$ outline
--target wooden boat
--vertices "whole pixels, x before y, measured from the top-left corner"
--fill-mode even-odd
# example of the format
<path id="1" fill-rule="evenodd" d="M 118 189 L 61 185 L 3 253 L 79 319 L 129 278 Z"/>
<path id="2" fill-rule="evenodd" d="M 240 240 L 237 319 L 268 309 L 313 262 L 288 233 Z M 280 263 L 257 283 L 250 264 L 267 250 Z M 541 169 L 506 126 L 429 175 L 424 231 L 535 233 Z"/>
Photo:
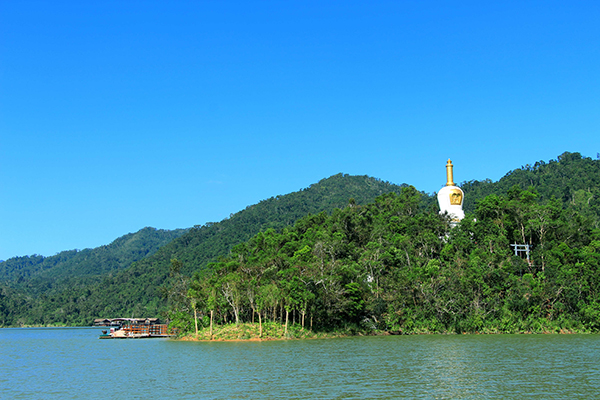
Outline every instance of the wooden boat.
<path id="1" fill-rule="evenodd" d="M 135 339 L 142 338 L 162 338 L 175 336 L 174 334 L 168 332 L 168 325 L 164 324 L 159 324 L 157 319 L 152 320 L 119 318 L 111 321 L 111 325 L 101 325 L 104 326 L 115 326 L 112 322 L 117 321 L 121 323 L 116 327 L 111 327 L 109 332 L 108 330 L 102 330 L 102 335 L 99 336 L 100 339 L 126 339 L 131 338 Z"/>

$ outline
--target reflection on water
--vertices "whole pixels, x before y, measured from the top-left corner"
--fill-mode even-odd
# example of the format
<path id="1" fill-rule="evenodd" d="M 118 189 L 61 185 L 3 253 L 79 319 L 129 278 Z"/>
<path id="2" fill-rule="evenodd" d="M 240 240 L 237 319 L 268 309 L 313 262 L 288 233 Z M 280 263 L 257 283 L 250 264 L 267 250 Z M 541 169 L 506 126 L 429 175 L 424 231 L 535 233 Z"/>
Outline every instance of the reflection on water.
<path id="1" fill-rule="evenodd" d="M 327 340 L 205 343 L 179 342 L 162 339 L 116 340 L 98 340 L 98 328 L 63 329 L 0 329 L 0 398 L 98 398 L 103 396 L 136 398 L 159 397 L 223 399 L 286 398 L 306 399 L 311 398 L 345 399 L 356 398 L 521 398 L 594 398 L 600 393 L 600 335 L 487 335 L 363 337 Z"/>

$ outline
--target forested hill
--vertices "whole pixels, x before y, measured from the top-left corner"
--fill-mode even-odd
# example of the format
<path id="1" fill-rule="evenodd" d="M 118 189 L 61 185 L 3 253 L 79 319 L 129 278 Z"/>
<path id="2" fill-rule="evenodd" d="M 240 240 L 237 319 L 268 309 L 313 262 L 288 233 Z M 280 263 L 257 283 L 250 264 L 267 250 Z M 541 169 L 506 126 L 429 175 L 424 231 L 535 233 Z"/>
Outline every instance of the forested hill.
<path id="1" fill-rule="evenodd" d="M 176 259 L 181 268 L 179 276 L 190 277 L 195 272 L 204 270 L 209 262 L 228 256 L 235 245 L 248 241 L 258 233 L 273 228 L 270 232 L 280 232 L 308 214 L 314 214 L 372 203 L 376 197 L 392 192 L 398 194 L 408 185 L 397 186 L 372 177 L 337 174 L 300 191 L 267 199 L 245 209 L 220 222 L 197 225 L 173 240 L 166 240 L 161 248 L 159 243 L 142 259 L 134 257 L 134 246 L 123 247 L 121 256 L 108 257 L 103 248 L 113 246 L 122 239 L 124 243 L 136 242 L 132 237 L 124 236 L 108 246 L 96 249 L 61 253 L 56 256 L 45 258 L 37 256 L 16 258 L 0 264 L 0 326 L 65 324 L 70 325 L 88 325 L 94 318 L 122 316 L 162 316 L 166 308 L 163 290 L 174 282 L 169 275 L 172 260 Z M 598 228 L 600 217 L 600 161 L 582 157 L 579 153 L 563 153 L 556 161 L 540 162 L 511 171 L 496 183 L 488 180 L 463 182 L 461 186 L 465 192 L 465 210 L 474 213 L 477 205 L 489 195 L 506 196 L 511 200 L 521 196 L 533 196 L 541 208 L 531 208 L 537 212 L 550 204 L 570 212 L 571 218 L 562 213 L 562 218 L 576 219 L 586 230 Z M 419 198 L 419 213 L 437 214 L 435 197 L 416 192 L 411 201 Z M 361 227 L 356 225 L 356 235 L 361 235 Z M 483 214 L 487 201 L 479 208 Z M 437 238 L 439 232 L 429 232 Z"/>
<path id="2" fill-rule="evenodd" d="M 350 201 L 356 204 L 366 204 L 373 201 L 377 196 L 391 192 L 400 193 L 402 188 L 408 185 L 397 185 L 367 176 L 352 176 L 344 174 L 337 174 L 299 191 L 266 199 L 232 215 L 228 219 L 191 228 L 186 234 L 163 247 L 156 254 L 137 263 L 136 270 L 160 270 L 167 274 L 171 259 L 177 259 L 183 263 L 183 273 L 190 273 L 204 267 L 207 263 L 227 254 L 233 246 L 249 239 L 257 233 L 270 228 L 280 230 L 295 223 L 299 219 L 309 214 L 316 214 L 324 211 L 329 213 L 335 209 L 347 206 Z M 423 205 L 427 202 L 428 196 L 424 196 Z"/>
<path id="3" fill-rule="evenodd" d="M 86 282 L 90 283 L 99 277 L 127 268 L 134 262 L 153 254 L 162 246 L 185 233 L 187 229 L 167 230 L 160 230 L 150 227 L 146 227 L 134 233 L 127 234 L 116 239 L 110 244 L 91 249 L 63 251 L 53 256 L 46 257 L 39 255 L 16 257 L 0 262 L 0 281 L 12 287 L 24 291 L 29 294 L 38 294 L 49 290 L 56 286 L 60 288 L 68 282 L 75 281 L 79 284 Z"/>
<path id="4" fill-rule="evenodd" d="M 227 254 L 233 246 L 250 238 L 257 233 L 268 228 L 282 229 L 308 214 L 316 214 L 323 211 L 328 212 L 346 206 L 350 201 L 356 204 L 366 204 L 383 194 L 393 192 L 399 193 L 404 185 L 399 186 L 370 177 L 338 174 L 322 180 L 301 191 L 269 198 L 236 213 L 223 221 L 192 227 L 188 232 L 165 245 L 154 254 L 134 263 L 128 268 L 109 275 L 104 274 L 101 282 L 91 285 L 81 285 L 73 284 L 59 292 L 55 290 L 34 298 L 18 297 L 11 291 L 5 291 L 5 302 L 11 301 L 10 314 L 0 318 L 0 325 L 38 324 L 43 325 L 52 324 L 87 325 L 95 318 L 128 315 L 159 316 L 166 306 L 160 291 L 168 276 L 171 260 L 175 258 L 182 262 L 184 273 L 188 274 L 205 267 L 207 263 Z M 429 201 L 429 196 L 423 196 L 424 205 Z"/>
<path id="5" fill-rule="evenodd" d="M 599 172 L 600 161 L 582 157 L 577 153 L 563 153 L 558 160 L 546 164 L 541 162 L 511 172 L 498 182 L 471 182 L 462 187 L 475 206 L 460 223 L 452 225 L 447 215 L 440 215 L 435 209 L 418 207 L 423 197 L 412 187 L 404 188 L 400 195 L 387 194 L 364 206 L 348 206 L 329 215 L 322 214 L 305 217 L 281 232 L 268 230 L 235 247 L 230 254 L 194 276 L 187 286 L 181 285 L 180 264 L 175 260 L 169 290 L 169 316 L 180 331 L 194 332 L 197 324 L 211 333 L 213 324 L 221 325 L 233 322 L 284 323 L 286 333 L 290 324 L 296 332 L 307 326 L 313 329 L 367 332 L 380 330 L 405 333 L 520 332 L 600 332 L 600 232 L 598 228 Z M 528 245 L 527 253 L 515 254 L 511 244 Z"/>
<path id="6" fill-rule="evenodd" d="M 194 332 L 196 324 L 210 336 L 213 324 L 222 325 L 233 321 L 283 324 L 298 333 L 303 328 L 349 332 L 383 331 L 403 333 L 522 332 L 594 332 L 600 331 L 600 230 L 594 228 L 569 205 L 556 198 L 544 201 L 535 192 L 514 186 L 506 194 L 492 194 L 478 203 L 476 210 L 454 227 L 446 215 L 417 207 L 421 197 L 411 186 L 399 194 L 382 195 L 366 206 L 350 206 L 332 213 L 305 217 L 281 232 L 268 230 L 235 247 L 231 253 L 203 273 L 196 274 L 188 286 L 182 286 L 175 261 L 169 294 L 171 320 L 181 331 Z M 529 244 L 531 251 L 528 257 L 515 255 L 510 243 Z"/>
<path id="7" fill-rule="evenodd" d="M 516 184 L 522 189 L 527 189 L 531 186 L 536 190 L 542 200 L 548 200 L 553 197 L 576 209 L 585 216 L 593 219 L 595 228 L 600 227 L 600 160 L 584 157 L 579 153 L 564 152 L 555 160 L 534 162 L 533 166 L 529 164 L 509 172 L 496 183 L 489 180 L 464 182 L 460 184 L 465 193 L 465 211 L 474 212 L 476 202 L 491 194 L 499 194 L 506 193 Z"/>

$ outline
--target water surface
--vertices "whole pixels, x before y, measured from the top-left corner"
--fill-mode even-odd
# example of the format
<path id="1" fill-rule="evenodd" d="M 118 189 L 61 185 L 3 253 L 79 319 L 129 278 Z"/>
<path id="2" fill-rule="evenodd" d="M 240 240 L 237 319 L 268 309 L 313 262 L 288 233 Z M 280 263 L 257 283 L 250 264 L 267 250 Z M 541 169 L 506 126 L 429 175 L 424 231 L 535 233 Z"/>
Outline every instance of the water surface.
<path id="1" fill-rule="evenodd" d="M 366 337 L 319 340 L 251 342 L 178 342 L 166 339 L 98 340 L 99 328 L 32 328 L 28 329 L 0 329 L 0 398 L 56 398 L 67 399 L 111 397 L 145 398 L 154 397 L 225 399 L 310 399 L 314 398 L 333 399 L 369 398 L 510 399 L 525 397 L 542 399 L 600 398 L 600 335 L 449 335 Z"/>

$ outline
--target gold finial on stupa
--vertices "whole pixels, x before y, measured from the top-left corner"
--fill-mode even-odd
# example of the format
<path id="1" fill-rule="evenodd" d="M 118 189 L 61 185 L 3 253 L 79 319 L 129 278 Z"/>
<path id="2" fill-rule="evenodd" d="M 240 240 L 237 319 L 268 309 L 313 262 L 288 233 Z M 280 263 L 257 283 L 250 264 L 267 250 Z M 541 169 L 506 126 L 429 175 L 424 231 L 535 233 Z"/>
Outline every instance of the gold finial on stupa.
<path id="1" fill-rule="evenodd" d="M 447 179 L 446 187 L 447 186 L 455 186 L 455 184 L 453 181 L 453 167 L 452 163 L 450 159 L 448 159 L 448 161 L 446 165 Z"/>

